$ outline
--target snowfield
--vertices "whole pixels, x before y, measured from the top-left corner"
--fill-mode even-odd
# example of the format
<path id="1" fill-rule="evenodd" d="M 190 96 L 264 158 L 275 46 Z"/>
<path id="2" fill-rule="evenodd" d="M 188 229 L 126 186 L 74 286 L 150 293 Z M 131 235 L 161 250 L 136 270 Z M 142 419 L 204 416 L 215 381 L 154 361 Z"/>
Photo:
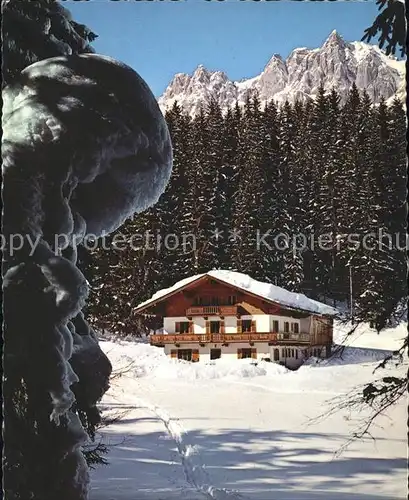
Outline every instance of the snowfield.
<path id="1" fill-rule="evenodd" d="M 103 430 L 101 437 L 111 448 L 108 456 L 109 466 L 101 466 L 92 473 L 91 500 L 195 500 L 200 499 L 229 500 L 399 500 L 407 497 L 407 402 L 406 398 L 378 420 L 370 438 L 353 442 L 348 448 L 342 449 L 350 435 L 365 415 L 348 414 L 345 410 L 324 420 L 310 421 L 328 409 L 331 398 L 345 393 L 357 386 L 386 375 L 407 373 L 408 364 L 372 372 L 383 357 L 400 346 L 401 340 L 407 335 L 406 324 L 378 334 L 366 327 L 361 327 L 347 342 L 341 357 L 318 363 L 314 358 L 295 372 L 273 363 L 263 362 L 253 365 L 251 360 L 224 361 L 219 359 L 211 364 L 184 362 L 167 358 L 160 349 L 141 342 L 100 342 L 114 365 L 114 376 L 111 387 L 100 405 L 106 414 L 123 416 L 120 420 Z M 335 341 L 342 340 L 348 328 L 337 325 Z"/>

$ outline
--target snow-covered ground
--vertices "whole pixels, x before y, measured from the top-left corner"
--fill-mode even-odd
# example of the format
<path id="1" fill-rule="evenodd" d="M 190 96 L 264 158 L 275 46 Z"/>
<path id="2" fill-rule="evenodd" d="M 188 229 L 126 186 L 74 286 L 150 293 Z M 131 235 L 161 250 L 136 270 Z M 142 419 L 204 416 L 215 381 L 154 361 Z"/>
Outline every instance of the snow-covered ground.
<path id="1" fill-rule="evenodd" d="M 354 442 L 345 451 L 338 453 L 364 415 L 351 415 L 343 412 L 311 424 L 311 419 L 324 412 L 330 399 L 372 379 L 380 378 L 386 371 L 372 372 L 387 351 L 399 348 L 401 339 L 407 335 L 405 324 L 377 335 L 374 331 L 364 327 L 355 332 L 341 358 L 317 364 L 314 359 L 294 373 L 272 363 L 251 364 L 251 360 L 217 361 L 213 364 L 189 363 L 166 358 L 160 349 L 141 343 L 100 342 L 112 361 L 117 375 L 101 406 L 109 413 L 121 413 L 123 418 L 103 431 L 103 440 L 112 446 L 108 459 L 111 465 L 99 467 L 92 475 L 91 500 L 196 500 L 201 499 L 232 500 L 399 500 L 407 497 L 407 410 L 407 401 L 403 400 L 378 421 L 372 433 L 376 440 L 370 438 Z M 338 326 L 335 337 L 337 342 L 342 339 L 347 328 Z M 389 367 L 387 373 L 406 372 L 407 364 L 399 368 Z"/>

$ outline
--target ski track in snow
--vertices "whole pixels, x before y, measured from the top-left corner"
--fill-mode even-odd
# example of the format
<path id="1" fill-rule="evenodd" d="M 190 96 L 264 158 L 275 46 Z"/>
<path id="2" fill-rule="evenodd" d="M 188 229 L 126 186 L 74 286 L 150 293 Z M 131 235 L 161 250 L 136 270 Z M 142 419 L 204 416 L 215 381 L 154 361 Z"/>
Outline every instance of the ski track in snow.
<path id="1" fill-rule="evenodd" d="M 195 488 L 197 492 L 202 493 L 205 498 L 213 500 L 247 500 L 244 496 L 237 491 L 228 490 L 214 487 L 210 484 L 210 479 L 205 469 L 205 465 L 201 463 L 196 447 L 190 444 L 186 444 L 183 437 L 186 433 L 181 424 L 170 416 L 166 410 L 143 399 L 137 399 L 136 404 L 152 412 L 163 424 L 169 436 L 175 441 L 187 482 Z M 196 457 L 196 464 L 194 459 Z"/>

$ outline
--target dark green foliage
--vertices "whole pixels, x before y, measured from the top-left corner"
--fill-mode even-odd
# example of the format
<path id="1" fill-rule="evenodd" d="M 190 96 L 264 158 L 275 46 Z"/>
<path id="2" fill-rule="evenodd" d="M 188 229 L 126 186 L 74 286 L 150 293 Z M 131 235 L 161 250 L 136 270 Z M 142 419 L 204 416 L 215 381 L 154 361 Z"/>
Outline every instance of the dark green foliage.
<path id="1" fill-rule="evenodd" d="M 186 116 L 177 104 L 166 115 L 174 145 L 174 172 L 166 191 L 154 208 L 126 223 L 121 232 L 126 238 L 149 231 L 163 239 L 171 232 L 179 236 L 180 246 L 168 249 L 154 241 L 153 247 L 136 249 L 91 251 L 92 272 L 88 277 L 93 289 L 89 309 L 94 327 L 122 334 L 145 332 L 160 325 L 148 324 L 132 314 L 132 308 L 160 289 L 170 286 L 180 279 L 215 268 L 236 270 L 291 290 L 304 292 L 313 297 L 345 301 L 349 298 L 349 275 L 352 268 L 355 315 L 358 320 L 373 321 L 379 330 L 386 325 L 406 296 L 406 256 L 403 248 L 406 216 L 405 196 L 406 192 L 405 115 L 401 103 L 395 100 L 389 107 L 383 102 L 375 108 L 366 93 L 360 94 L 353 85 L 344 104 L 335 91 L 327 93 L 321 87 L 314 102 L 285 104 L 279 108 L 272 102 L 262 110 L 257 97 L 249 98 L 243 109 L 230 109 L 222 116 L 218 105 L 211 101 L 193 120 Z M 369 245 L 375 243 L 380 230 L 389 234 L 401 233 L 401 248 L 394 242 L 391 248 L 377 244 L 373 250 L 363 248 L 362 241 L 366 234 Z M 347 240 L 350 234 L 356 234 L 360 247 Z M 183 235 L 192 235 L 185 240 L 195 245 L 182 246 Z M 307 248 L 302 248 L 300 235 L 307 237 Z M 319 237 L 325 237 L 325 244 L 318 247 Z"/>
<path id="2" fill-rule="evenodd" d="M 47 378 L 51 378 L 51 369 L 37 360 L 44 359 L 42 352 L 37 354 L 34 347 L 18 338 L 24 330 L 30 331 L 34 325 L 38 328 L 29 336 L 32 342 L 42 343 L 40 338 L 50 331 L 49 325 L 40 323 L 50 314 L 44 314 L 40 303 L 36 306 L 30 298 L 33 315 L 25 308 L 21 298 L 10 296 L 7 315 L 17 303 L 25 312 L 24 316 L 29 323 L 13 331 L 12 323 L 5 324 L 5 330 L 9 329 L 7 349 L 4 358 L 4 366 L 7 376 L 3 385 L 5 422 L 4 434 L 5 448 L 4 472 L 5 478 L 5 496 L 11 499 L 15 498 L 27 500 L 33 497 L 33 487 L 37 490 L 38 498 L 54 498 L 57 494 L 52 490 L 57 482 L 66 495 L 70 496 L 70 485 L 63 487 L 63 478 L 75 465 L 72 452 L 62 461 L 58 455 L 66 444 L 68 438 L 64 433 L 70 424 L 64 417 L 59 428 L 49 422 L 50 397 L 40 397 L 31 386 L 33 376 L 27 376 L 29 366 L 35 363 L 32 373 L 47 372 Z M 97 36 L 86 27 L 74 21 L 68 10 L 55 0 L 2 0 L 2 86 L 11 83 L 25 67 L 35 62 L 54 56 L 94 52 L 90 44 Z M 100 454 L 103 450 L 98 445 L 88 457 L 93 464 L 103 459 Z M 90 415 L 93 410 L 97 417 L 95 405 L 91 410 L 85 397 L 81 409 L 76 412 Z M 29 276 L 27 283 L 35 284 L 35 277 Z M 43 294 L 33 292 L 37 301 Z M 37 311 L 40 316 L 39 321 L 34 318 Z M 85 385 L 77 384 L 79 390 Z M 112 368 L 105 366 L 109 373 Z M 87 431 L 91 428 L 84 426 Z M 78 461 L 83 462 L 82 456 Z M 21 309 L 17 314 L 21 316 Z"/>
<path id="3" fill-rule="evenodd" d="M 380 48 L 384 47 L 387 54 L 395 54 L 398 46 L 402 56 L 406 53 L 406 37 L 405 14 L 405 2 L 398 0 L 376 0 L 380 12 L 371 27 L 367 28 L 362 39 L 364 41 L 370 42 L 372 38 L 378 35 L 378 41 Z"/>
<path id="4" fill-rule="evenodd" d="M 56 56 L 85 53 L 94 51 L 90 44 L 97 36 L 87 27 L 74 21 L 68 10 L 55 0 L 2 0 L 2 12 L 3 16 L 2 27 L 3 85 L 9 83 L 27 66 L 37 61 Z"/>

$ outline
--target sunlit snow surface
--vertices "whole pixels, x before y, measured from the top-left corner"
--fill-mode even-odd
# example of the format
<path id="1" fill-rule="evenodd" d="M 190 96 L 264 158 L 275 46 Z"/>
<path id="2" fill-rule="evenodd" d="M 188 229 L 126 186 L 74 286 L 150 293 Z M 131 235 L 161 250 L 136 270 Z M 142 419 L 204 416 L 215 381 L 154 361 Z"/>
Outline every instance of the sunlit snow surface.
<path id="1" fill-rule="evenodd" d="M 407 487 L 406 401 L 402 401 L 384 417 L 372 431 L 376 441 L 369 439 L 355 442 L 338 456 L 338 452 L 362 416 L 342 412 L 312 426 L 309 419 L 323 413 L 331 398 L 385 374 L 405 373 L 408 365 L 373 374 L 373 370 L 385 355 L 398 347 L 406 333 L 406 324 L 379 334 L 366 327 L 354 334 L 342 358 L 320 364 L 313 360 L 295 373 L 275 364 L 262 362 L 252 366 L 250 359 L 226 362 L 221 360 L 208 364 L 183 362 L 166 358 L 161 349 L 144 343 L 116 342 L 101 342 L 102 347 L 112 361 L 117 376 L 101 404 L 109 414 L 122 413 L 122 419 L 103 431 L 103 439 L 113 445 L 109 455 L 110 466 L 97 469 L 93 474 L 91 500 L 242 499 L 247 500 L 395 500 L 406 498 Z M 335 339 L 343 338 L 347 327 L 336 326 Z"/>

